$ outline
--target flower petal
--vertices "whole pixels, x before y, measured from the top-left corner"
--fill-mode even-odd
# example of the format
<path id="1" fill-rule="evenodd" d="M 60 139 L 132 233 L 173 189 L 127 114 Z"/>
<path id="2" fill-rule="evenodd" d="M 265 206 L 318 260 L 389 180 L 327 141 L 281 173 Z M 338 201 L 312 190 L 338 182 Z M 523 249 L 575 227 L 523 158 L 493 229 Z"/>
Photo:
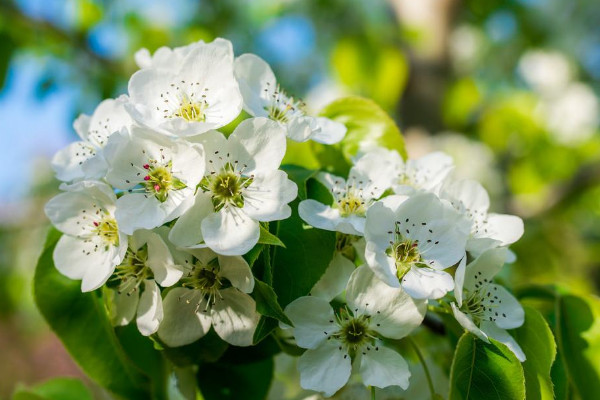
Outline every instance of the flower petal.
<path id="1" fill-rule="evenodd" d="M 135 316 L 139 301 L 139 296 L 137 292 L 130 294 L 124 292 L 120 293 L 117 290 L 109 289 L 107 291 L 109 299 L 109 316 L 113 326 L 124 326 L 130 323 Z"/>
<path id="2" fill-rule="evenodd" d="M 522 349 L 513 337 L 505 330 L 500 328 L 495 324 L 488 321 L 484 321 L 481 325 L 481 330 L 487 334 L 490 337 L 502 343 L 508 347 L 515 355 L 519 361 L 523 362 L 526 360 L 526 356 Z"/>
<path id="3" fill-rule="evenodd" d="M 276 88 L 277 84 L 275 76 L 269 65 L 261 58 L 253 54 L 243 54 L 235 59 L 234 66 L 234 72 L 239 84 L 240 91 L 244 100 L 244 108 L 251 116 L 268 116 L 268 112 L 264 108 L 272 101 L 264 96 L 264 89 L 268 87 Z"/>
<path id="4" fill-rule="evenodd" d="M 340 142 L 344 137 L 347 131 L 346 125 L 332 120 L 328 118 L 320 117 L 316 118 L 318 126 L 320 127 L 320 130 L 313 132 L 310 138 L 313 141 L 325 144 L 334 144 Z"/>
<path id="5" fill-rule="evenodd" d="M 305 296 L 297 299 L 286 306 L 284 311 L 294 325 L 294 335 L 298 346 L 305 348 L 316 348 L 321 343 L 327 339 L 328 335 L 336 331 L 337 327 L 333 310 L 329 303 L 326 299 L 310 296 Z"/>
<path id="6" fill-rule="evenodd" d="M 454 288 L 454 281 L 451 275 L 443 271 L 439 271 L 434 269 L 425 267 L 421 268 L 417 267 L 412 267 L 402 279 L 402 288 L 412 297 L 416 299 L 439 299 Z"/>
<path id="7" fill-rule="evenodd" d="M 296 198 L 298 189 L 296 184 L 290 180 L 285 172 L 280 170 L 275 170 L 255 175 L 255 176 L 250 186 L 243 191 L 244 197 L 244 204 L 243 211 L 252 218 L 261 221 L 270 221 L 286 219 L 291 215 L 291 209 L 287 204 Z"/>
<path id="8" fill-rule="evenodd" d="M 488 250 L 467 265 L 465 270 L 464 287 L 467 291 L 472 292 L 492 281 L 495 275 L 500 271 L 504 264 L 507 256 L 507 248 L 496 248 Z"/>
<path id="9" fill-rule="evenodd" d="M 451 303 L 451 305 L 454 316 L 459 324 L 465 329 L 470 332 L 486 342 L 489 343 L 487 336 L 482 330 L 477 327 L 469 315 L 466 314 L 459 310 L 455 303 Z"/>
<path id="10" fill-rule="evenodd" d="M 500 246 L 506 246 L 516 242 L 524 234 L 524 227 L 522 219 L 514 215 L 494 214 L 488 214 L 488 224 L 492 231 L 495 232 L 492 238 L 500 241 Z"/>
<path id="11" fill-rule="evenodd" d="M 236 346 L 250 346 L 253 341 L 253 336 L 257 326 L 260 317 L 256 310 L 256 305 L 254 300 L 248 295 L 234 288 L 228 288 L 220 291 L 222 299 L 217 301 L 212 307 L 211 312 L 213 327 L 218 335 L 224 340 L 229 343 Z"/>
<path id="12" fill-rule="evenodd" d="M 324 342 L 317 348 L 308 350 L 298 359 L 298 369 L 300 373 L 300 385 L 305 389 L 323 392 L 327 397 L 331 396 L 346 384 L 350 376 L 352 368 L 350 358 L 345 350 L 340 350 L 337 342 L 332 340 Z"/>
<path id="13" fill-rule="evenodd" d="M 201 225 L 202 235 L 207 246 L 217 253 L 224 255 L 242 255 L 248 252 L 258 241 L 260 233 L 259 223 L 249 217 L 241 210 L 234 208 L 226 207 L 217 213 L 213 213 L 203 219 Z"/>
<path id="14" fill-rule="evenodd" d="M 149 336 L 157 331 L 163 318 L 163 311 L 161 293 L 159 287 L 153 280 L 149 279 L 144 281 L 144 289 L 140 296 L 136 321 L 138 329 L 142 335 Z"/>
<path id="15" fill-rule="evenodd" d="M 354 263 L 337 251 L 325 272 L 311 290 L 310 295 L 314 297 L 319 297 L 324 299 L 330 301 L 342 293 L 345 289 L 352 272 L 356 269 Z"/>
<path id="16" fill-rule="evenodd" d="M 298 209 L 299 215 L 305 222 L 314 227 L 321 229 L 340 232 L 353 235 L 362 235 L 364 229 L 365 219 L 354 215 L 346 218 L 341 216 L 339 210 L 323 204 L 312 199 L 308 199 L 300 202 Z"/>
<path id="17" fill-rule="evenodd" d="M 176 221 L 169 234 L 169 240 L 179 247 L 191 247 L 203 241 L 202 231 L 200 227 L 201 222 L 208 216 L 213 214 L 213 207 L 210 195 L 200 190 L 199 190 L 195 197 L 194 204 L 184 213 Z"/>
<path id="18" fill-rule="evenodd" d="M 229 280 L 232 286 L 245 293 L 251 293 L 253 290 L 255 281 L 251 270 L 248 264 L 244 258 L 240 256 L 224 256 L 218 255 L 220 269 L 219 274 Z"/>
<path id="19" fill-rule="evenodd" d="M 148 253 L 147 264 L 153 272 L 155 281 L 163 287 L 169 287 L 176 283 L 183 276 L 183 267 L 175 264 L 175 262 L 168 247 L 160 236 L 151 232 L 147 240 L 148 248 Z"/>
<path id="20" fill-rule="evenodd" d="M 494 284 L 490 284 L 479 290 L 483 297 L 482 303 L 485 307 L 483 320 L 494 321 L 501 329 L 511 329 L 519 327 L 524 323 L 524 311 L 521 305 L 515 297 L 502 286 Z"/>
<path id="21" fill-rule="evenodd" d="M 237 160 L 242 165 L 247 165 L 246 174 L 276 170 L 280 165 L 286 150 L 286 139 L 284 130 L 279 124 L 266 118 L 255 118 L 247 119 L 241 122 L 230 136 L 228 140 L 231 146 L 232 158 Z"/>
<path id="22" fill-rule="evenodd" d="M 360 364 L 360 373 L 364 384 L 370 386 L 382 388 L 395 385 L 407 389 L 409 385 L 409 379 L 411 375 L 408 364 L 402 356 L 395 351 L 385 346 L 381 345 L 376 347 L 371 347 L 363 353 Z"/>
<path id="23" fill-rule="evenodd" d="M 211 318 L 205 310 L 206 302 L 200 292 L 185 288 L 175 288 L 170 290 L 163 301 L 164 318 L 159 327 L 158 336 L 164 343 L 170 347 L 177 347 L 189 344 L 201 338 L 209 331 L 211 324 Z"/>

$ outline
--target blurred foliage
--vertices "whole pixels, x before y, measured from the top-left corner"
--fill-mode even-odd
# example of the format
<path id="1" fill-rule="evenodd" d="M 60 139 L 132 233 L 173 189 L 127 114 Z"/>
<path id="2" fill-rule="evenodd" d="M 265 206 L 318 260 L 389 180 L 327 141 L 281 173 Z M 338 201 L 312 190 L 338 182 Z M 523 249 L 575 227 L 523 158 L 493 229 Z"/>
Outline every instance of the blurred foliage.
<path id="1" fill-rule="evenodd" d="M 34 91 L 41 101 L 50 93 L 75 89 L 76 101 L 64 112 L 71 120 L 80 112 L 91 112 L 99 100 L 126 92 L 128 76 L 136 69 L 132 56 L 139 47 L 175 46 L 222 36 L 233 40 L 236 53 L 253 52 L 268 60 L 287 92 L 304 96 L 315 113 L 342 93 L 368 97 L 393 116 L 407 136 L 407 151 L 412 156 L 431 150 L 445 150 L 457 159 L 457 174 L 481 180 L 491 193 L 494 210 L 522 215 L 526 222 L 525 236 L 513 247 L 518 259 L 503 278 L 517 288 L 533 283 L 559 283 L 579 293 L 599 292 L 600 284 L 600 132 L 598 126 L 598 92 L 600 85 L 600 8 L 596 0 L 540 0 L 478 1 L 346 0 L 284 1 L 250 0 L 154 1 L 64 0 L 48 2 L 32 0 L 1 0 L 0 5 L 0 86 L 10 82 L 10 69 L 34 62 L 41 68 Z M 3 208 L 0 231 L 0 331 L 6 326 L 30 336 L 42 325 L 33 308 L 30 288 L 35 258 L 39 253 L 47 223 L 40 209 L 58 185 L 50 177 L 46 163 L 30 183 L 29 195 L 15 207 Z M 533 85 L 523 56 L 539 49 L 558 53 L 568 67 L 564 85 L 550 93 Z M 573 85 L 583 85 L 597 102 L 590 123 L 577 123 L 590 101 L 584 97 L 565 99 Z M 8 385 L 0 384 L 0 397 L 11 392 L 14 381 L 25 374 L 10 370 Z M 294 144 L 294 156 L 300 160 L 304 144 Z M 330 159 L 337 154 L 318 154 L 313 148 L 311 154 Z M 541 78 L 549 72 L 543 69 L 530 73 Z M 317 163 L 306 158 L 302 164 L 309 168 Z M 338 169 L 346 168 L 342 157 Z"/>

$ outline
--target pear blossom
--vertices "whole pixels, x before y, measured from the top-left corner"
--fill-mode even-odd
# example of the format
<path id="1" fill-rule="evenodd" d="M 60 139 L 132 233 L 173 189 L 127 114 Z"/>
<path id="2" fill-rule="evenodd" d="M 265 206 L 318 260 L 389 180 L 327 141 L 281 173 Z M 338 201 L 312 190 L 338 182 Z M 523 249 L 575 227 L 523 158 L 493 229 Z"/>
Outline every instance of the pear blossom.
<path id="1" fill-rule="evenodd" d="M 285 312 L 294 324 L 293 332 L 297 345 L 308 350 L 299 358 L 298 367 L 303 388 L 322 392 L 327 396 L 331 396 L 346 384 L 354 367 L 360 372 L 364 384 L 381 388 L 393 385 L 408 388 L 410 373 L 407 363 L 401 355 L 387 345 L 383 338 L 400 339 L 411 333 L 423 320 L 426 310 L 425 300 L 415 300 L 400 288 L 392 288 L 377 279 L 367 266 L 362 266 L 354 271 L 347 286 L 346 295 L 347 306 L 335 311 L 326 299 L 311 296 L 301 297 L 295 300 L 285 308 Z"/>
<path id="2" fill-rule="evenodd" d="M 176 264 L 167 246 L 159 234 L 146 230 L 137 230 L 129 239 L 129 247 L 123 261 L 117 266 L 114 274 L 109 280 L 109 284 L 115 288 L 109 291 L 111 299 L 110 308 L 111 320 L 115 326 L 128 325 L 137 314 L 136 323 L 139 330 L 145 337 L 156 332 L 163 317 L 163 311 L 161 293 L 158 285 L 168 287 L 176 283 L 183 275 L 183 267 Z"/>
<path id="3" fill-rule="evenodd" d="M 124 95 L 116 99 L 106 99 L 99 104 L 91 116 L 83 114 L 76 119 L 73 126 L 81 140 L 72 143 L 56 153 L 52 160 L 52 166 L 58 179 L 67 182 L 82 180 L 102 179 L 106 173 L 107 165 L 102 154 L 102 150 L 106 144 L 108 139 L 112 134 L 132 125 L 133 120 L 124 108 L 128 100 Z"/>
<path id="4" fill-rule="evenodd" d="M 182 252 L 177 256 L 183 259 L 185 274 L 181 281 L 181 286 L 170 290 L 167 294 L 163 303 L 165 316 L 158 330 L 158 336 L 167 345 L 171 347 L 183 346 L 202 338 L 213 327 L 215 331 L 224 341 L 237 346 L 250 346 L 253 341 L 253 335 L 259 320 L 255 302 L 249 295 L 253 290 L 255 282 L 248 263 L 241 256 L 228 256 L 218 255 L 211 250 L 205 249 L 188 249 L 186 253 Z"/>
<path id="5" fill-rule="evenodd" d="M 344 125 L 324 117 L 313 117 L 306 114 L 303 103 L 287 95 L 279 85 L 271 68 L 264 60 L 253 54 L 243 54 L 235 59 L 234 70 L 244 101 L 244 110 L 254 117 L 267 117 L 277 122 L 286 129 L 287 136 L 294 141 L 301 142 L 312 140 L 326 144 L 335 144 L 344 138 L 347 129 Z"/>
<path id="6" fill-rule="evenodd" d="M 365 232 L 366 247 L 365 258 L 377 277 L 393 287 L 402 287 L 407 293 L 416 298 L 436 299 L 445 295 L 454 285 L 451 275 L 443 270 L 456 264 L 465 257 L 465 247 L 468 234 L 468 227 L 460 214 L 432 193 L 420 193 L 409 197 L 396 195 L 387 197 L 371 206 L 367 214 Z"/>
<path id="7" fill-rule="evenodd" d="M 297 197 L 297 185 L 289 179 L 286 173 L 278 169 L 285 152 L 286 144 L 284 132 L 276 123 L 265 118 L 254 118 L 243 121 L 228 138 L 218 131 L 207 132 L 198 139 L 204 147 L 206 154 L 206 176 L 200 183 L 193 206 L 180 217 L 174 225 L 170 235 L 170 240 L 177 245 L 183 247 L 208 247 L 220 254 L 229 255 L 242 255 L 249 251 L 258 241 L 260 233 L 259 221 L 270 221 L 286 219 L 292 214 L 288 203 Z"/>
<path id="8" fill-rule="evenodd" d="M 362 236 L 364 231 L 366 212 L 370 205 L 381 196 L 392 184 L 395 159 L 390 157 L 391 152 L 381 149 L 376 149 L 362 156 L 350 170 L 347 180 L 325 172 L 317 174 L 316 179 L 330 191 L 333 197 L 334 204 L 328 206 L 313 199 L 302 200 L 299 205 L 299 215 L 305 222 L 314 227 L 321 229 Z"/>
<path id="9" fill-rule="evenodd" d="M 113 273 L 115 266 L 121 263 L 127 250 L 128 244 L 127 236 L 119 229 L 115 216 L 115 205 L 116 197 L 112 189 L 107 185 L 101 182 L 89 181 L 82 181 L 74 184 L 63 186 L 64 192 L 52 198 L 45 206 L 45 213 L 55 227 L 63 233 L 56 246 L 53 253 L 54 264 L 59 272 L 70 279 L 82 280 L 81 287 L 82 292 L 92 291 L 103 285 Z"/>
<path id="10" fill-rule="evenodd" d="M 453 168 L 453 161 L 450 156 L 442 152 L 433 152 L 416 159 L 410 159 L 404 162 L 396 152 L 397 168 L 396 173 L 397 177 L 393 184 L 393 189 L 396 194 L 405 195 L 409 195 L 419 191 L 433 192 L 437 194 L 442 184 Z"/>
<path id="11" fill-rule="evenodd" d="M 188 142 L 180 139 L 174 140 L 143 127 L 134 126 L 129 130 L 124 130 L 110 137 L 104 152 L 109 165 L 106 180 L 115 188 L 123 191 L 123 195 L 117 200 L 115 216 L 122 231 L 130 235 L 137 229 L 152 229 L 176 218 L 192 204 L 196 186 L 204 176 L 204 152 L 201 145 Z"/>
<path id="12" fill-rule="evenodd" d="M 481 339 L 487 342 L 492 338 L 506 345 L 516 356 L 521 361 L 525 361 L 526 357 L 519 345 L 507 331 L 521 326 L 524 322 L 524 311 L 517 299 L 502 286 L 492 283 L 494 277 L 500 270 L 504 264 L 507 256 L 507 248 L 497 248 L 488 250 L 467 265 L 460 266 L 457 270 L 455 280 L 455 297 L 458 304 L 452 303 L 451 305 L 454 316 L 461 326 Z"/>
<path id="13" fill-rule="evenodd" d="M 165 46 L 158 48 L 152 55 L 147 48 L 142 48 L 134 54 L 134 60 L 140 69 L 157 68 L 176 70 L 188 54 L 192 51 L 207 45 L 208 44 L 202 40 L 183 46 L 172 48 Z M 227 52 L 230 46 L 230 42 L 221 38 L 217 38 L 211 45 L 214 47 L 223 47 L 223 51 Z"/>
<path id="14" fill-rule="evenodd" d="M 489 248 L 507 246 L 517 241 L 523 234 L 524 230 L 523 221 L 519 217 L 511 215 L 488 213 L 490 203 L 488 194 L 481 184 L 473 180 L 460 180 L 446 185 L 443 190 L 441 196 L 450 202 L 457 211 L 465 216 L 470 223 L 470 234 L 466 248 L 476 257 Z"/>
<path id="15" fill-rule="evenodd" d="M 173 52 L 176 56 L 158 57 L 156 61 L 157 65 L 142 69 L 133 74 L 128 85 L 130 101 L 126 108 L 137 122 L 169 136 L 191 136 L 222 127 L 235 119 L 242 109 L 242 99 L 233 72 L 233 50 L 230 42 L 223 39 L 217 39 L 209 44 L 200 42 L 185 50 Z M 168 62 L 172 63 L 170 68 L 164 68 Z"/>

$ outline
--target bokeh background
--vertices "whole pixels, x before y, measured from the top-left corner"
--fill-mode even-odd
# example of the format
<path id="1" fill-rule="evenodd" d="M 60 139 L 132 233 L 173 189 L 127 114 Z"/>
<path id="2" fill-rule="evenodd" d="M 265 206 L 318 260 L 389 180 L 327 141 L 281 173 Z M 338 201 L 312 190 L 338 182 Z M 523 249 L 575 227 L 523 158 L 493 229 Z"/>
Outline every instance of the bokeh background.
<path id="1" fill-rule="evenodd" d="M 600 23 L 600 4 L 595 0 L 369 0 L 119 0 L 0 0 L 0 398 L 9 396 L 17 385 L 34 383 L 58 375 L 82 376 L 36 311 L 31 295 L 31 278 L 48 224 L 42 210 L 44 202 L 59 190 L 48 162 L 55 151 L 76 138 L 71 123 L 80 112 L 91 113 L 99 100 L 126 92 L 128 76 L 137 69 L 132 56 L 139 47 L 179 46 L 200 39 L 207 41 L 219 36 L 232 40 L 236 53 L 253 52 L 267 60 L 288 92 L 302 97 L 314 112 L 337 97 L 355 93 L 372 98 L 392 115 L 404 133 L 412 158 L 437 148 L 455 156 L 458 176 L 477 178 L 490 192 L 494 211 L 514 213 L 526 219 L 525 235 L 513 248 L 519 259 L 501 277 L 517 288 L 533 283 L 557 283 L 575 292 L 596 293 L 600 290 Z"/>

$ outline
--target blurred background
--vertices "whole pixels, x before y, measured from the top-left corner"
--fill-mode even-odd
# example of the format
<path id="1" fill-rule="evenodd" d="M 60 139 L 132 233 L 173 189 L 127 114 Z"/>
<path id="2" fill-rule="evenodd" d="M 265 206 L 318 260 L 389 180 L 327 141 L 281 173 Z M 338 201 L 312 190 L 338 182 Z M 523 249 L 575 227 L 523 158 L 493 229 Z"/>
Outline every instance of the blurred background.
<path id="1" fill-rule="evenodd" d="M 56 375 L 82 376 L 36 311 L 31 294 L 31 278 L 48 224 L 41 208 L 58 189 L 48 162 L 55 151 L 77 138 L 70 124 L 80 112 L 91 113 L 101 99 L 126 93 L 128 77 L 136 70 L 132 54 L 141 47 L 177 46 L 201 39 L 208 41 L 219 36 L 232 40 L 237 55 L 251 51 L 269 61 L 284 88 L 303 99 L 314 112 L 335 98 L 351 94 L 371 97 L 392 115 L 402 129 L 412 158 L 433 150 L 443 150 L 455 157 L 458 176 L 478 179 L 489 190 L 494 211 L 518 214 L 526 220 L 525 235 L 513 248 L 519 259 L 501 277 L 517 289 L 531 283 L 557 283 L 577 292 L 596 293 L 600 290 L 600 24 L 600 4 L 595 0 L 461 0 L 242 0 L 118 0 L 0 0 L 0 169 L 0 398 L 8 396 L 18 384 L 31 384 Z"/>

